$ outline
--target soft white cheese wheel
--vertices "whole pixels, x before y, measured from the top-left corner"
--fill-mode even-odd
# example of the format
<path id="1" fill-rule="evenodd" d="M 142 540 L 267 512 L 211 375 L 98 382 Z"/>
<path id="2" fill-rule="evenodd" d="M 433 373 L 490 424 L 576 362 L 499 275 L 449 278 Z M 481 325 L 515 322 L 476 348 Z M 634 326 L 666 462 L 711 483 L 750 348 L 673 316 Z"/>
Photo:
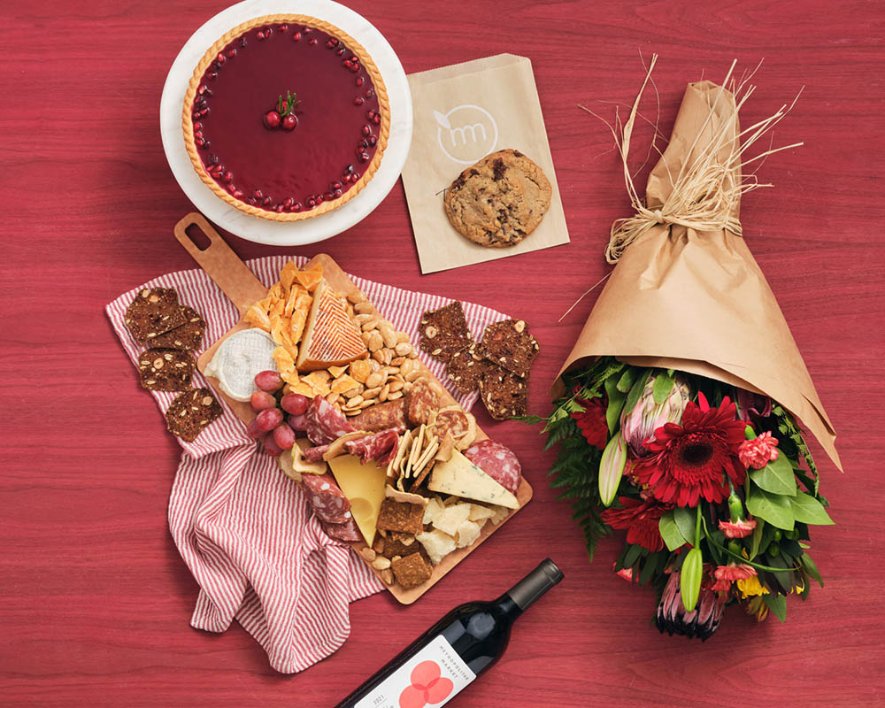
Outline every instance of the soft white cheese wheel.
<path id="1" fill-rule="evenodd" d="M 266 370 L 278 370 L 272 355 L 276 345 L 270 336 L 261 329 L 253 328 L 237 332 L 226 339 L 220 346 L 206 368 L 205 374 L 216 378 L 221 389 L 233 400 L 247 402 L 256 388 L 254 381 L 255 375 Z"/>

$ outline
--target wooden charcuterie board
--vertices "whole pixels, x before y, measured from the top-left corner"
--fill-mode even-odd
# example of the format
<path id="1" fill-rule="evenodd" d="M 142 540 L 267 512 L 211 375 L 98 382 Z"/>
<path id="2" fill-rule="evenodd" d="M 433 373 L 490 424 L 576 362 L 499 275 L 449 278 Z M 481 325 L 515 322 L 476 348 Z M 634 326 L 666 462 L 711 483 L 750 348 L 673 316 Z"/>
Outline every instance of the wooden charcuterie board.
<path id="1" fill-rule="evenodd" d="M 198 358 L 197 366 L 217 393 L 246 425 L 256 416 L 249 404 L 232 400 L 221 390 L 216 379 L 205 374 L 206 367 L 223 341 L 237 331 L 250 327 L 242 316 L 251 305 L 265 296 L 267 289 L 257 278 L 202 215 L 194 212 L 181 219 L 174 228 L 175 237 L 199 265 L 222 290 L 238 309 L 242 318 L 238 323 L 214 343 Z M 470 546 L 456 550 L 447 555 L 434 567 L 430 580 L 417 587 L 406 590 L 395 584 L 386 587 L 401 604 L 411 604 L 430 589 L 531 500 L 534 490 L 523 477 L 516 494 L 521 508 L 511 511 L 497 526 L 490 523 L 484 525 L 478 538 Z M 325 254 L 317 254 L 307 265 L 322 263 L 324 277 L 333 288 L 345 296 L 357 290 L 350 278 L 332 258 Z M 198 228 L 209 242 L 208 246 L 201 250 L 186 232 L 192 228 Z M 457 403 L 443 385 L 447 405 Z M 366 543 L 362 541 L 350 544 L 358 551 L 366 547 Z M 478 427 L 476 440 L 485 439 L 488 435 Z M 435 377 L 422 363 L 426 376 Z"/>

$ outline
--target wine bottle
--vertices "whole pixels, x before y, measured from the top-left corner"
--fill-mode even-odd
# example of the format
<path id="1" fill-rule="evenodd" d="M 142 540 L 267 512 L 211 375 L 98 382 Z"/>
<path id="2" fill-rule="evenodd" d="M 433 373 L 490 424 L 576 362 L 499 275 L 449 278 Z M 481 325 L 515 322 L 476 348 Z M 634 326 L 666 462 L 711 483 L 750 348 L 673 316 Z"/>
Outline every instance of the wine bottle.
<path id="1" fill-rule="evenodd" d="M 526 609 L 563 578 L 563 572 L 548 557 L 533 571 L 495 601 L 468 602 L 453 609 L 351 694 L 338 704 L 338 708 L 422 708 L 426 705 L 443 706 L 498 660 L 507 648 L 512 624 Z"/>

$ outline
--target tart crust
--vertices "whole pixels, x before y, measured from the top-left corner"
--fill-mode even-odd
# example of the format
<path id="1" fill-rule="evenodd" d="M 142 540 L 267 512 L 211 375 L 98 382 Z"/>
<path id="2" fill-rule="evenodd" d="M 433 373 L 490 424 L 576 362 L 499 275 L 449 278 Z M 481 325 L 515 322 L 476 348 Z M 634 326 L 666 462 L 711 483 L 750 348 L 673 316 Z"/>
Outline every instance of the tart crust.
<path id="1" fill-rule="evenodd" d="M 380 72 L 368 53 L 357 41 L 334 25 L 314 17 L 297 14 L 277 14 L 254 18 L 233 28 L 221 36 L 206 52 L 196 66 L 185 94 L 182 115 L 182 126 L 186 150 L 194 168 L 203 182 L 223 201 L 240 211 L 259 218 L 281 222 L 296 222 L 319 216 L 341 207 L 361 191 L 378 170 L 387 144 L 390 131 L 390 115 L 388 94 Z M 238 37 L 256 27 L 284 23 L 308 26 L 338 38 L 359 58 L 360 63 L 370 77 L 379 105 L 381 120 L 377 142 L 372 160 L 365 168 L 359 180 L 338 198 L 324 202 L 309 210 L 298 212 L 275 212 L 256 207 L 235 198 L 217 183 L 204 167 L 195 142 L 193 127 L 192 110 L 199 86 L 206 71 L 221 50 Z"/>

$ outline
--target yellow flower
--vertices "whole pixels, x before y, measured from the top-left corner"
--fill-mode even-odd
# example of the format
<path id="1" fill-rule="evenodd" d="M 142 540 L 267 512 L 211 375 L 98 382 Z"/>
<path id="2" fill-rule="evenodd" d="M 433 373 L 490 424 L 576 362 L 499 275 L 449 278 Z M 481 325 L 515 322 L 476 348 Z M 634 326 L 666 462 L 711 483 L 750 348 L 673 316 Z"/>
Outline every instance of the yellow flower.
<path id="1" fill-rule="evenodd" d="M 737 581 L 737 586 L 742 595 L 741 599 L 769 594 L 769 590 L 761 585 L 757 575 L 753 575 L 753 576 Z"/>
<path id="2" fill-rule="evenodd" d="M 745 608 L 748 614 L 755 616 L 757 621 L 761 622 L 766 619 L 769 611 L 768 607 L 761 596 L 757 596 L 752 598 L 746 603 Z"/>

